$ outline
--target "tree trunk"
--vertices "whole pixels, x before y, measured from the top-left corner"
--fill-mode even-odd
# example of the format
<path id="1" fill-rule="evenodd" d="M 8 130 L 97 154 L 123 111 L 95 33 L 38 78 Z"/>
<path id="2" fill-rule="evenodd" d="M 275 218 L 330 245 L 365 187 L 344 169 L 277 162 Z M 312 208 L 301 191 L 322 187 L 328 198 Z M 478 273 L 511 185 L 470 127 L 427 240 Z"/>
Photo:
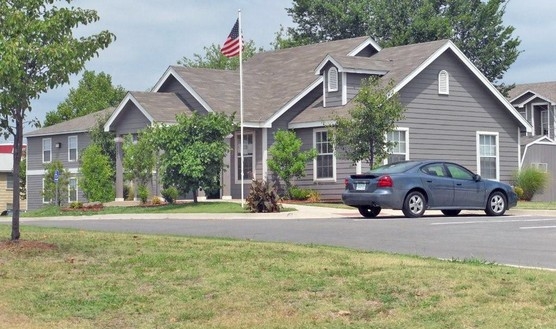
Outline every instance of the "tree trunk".
<path id="1" fill-rule="evenodd" d="M 13 169 L 12 173 L 13 177 L 13 188 L 12 205 L 13 209 L 12 218 L 12 224 L 11 241 L 18 241 L 20 237 L 19 221 L 20 211 L 20 188 L 19 179 L 20 163 L 22 155 L 23 129 L 23 114 L 22 116 L 23 109 L 18 109 L 14 111 L 14 116 L 16 124 L 16 128 L 13 149 Z"/>

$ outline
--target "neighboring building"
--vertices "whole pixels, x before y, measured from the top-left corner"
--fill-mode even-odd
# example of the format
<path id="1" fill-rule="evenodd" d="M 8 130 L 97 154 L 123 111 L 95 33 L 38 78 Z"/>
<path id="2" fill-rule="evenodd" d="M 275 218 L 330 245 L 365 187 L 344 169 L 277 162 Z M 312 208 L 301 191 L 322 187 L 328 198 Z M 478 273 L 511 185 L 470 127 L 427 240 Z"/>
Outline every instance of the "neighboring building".
<path id="1" fill-rule="evenodd" d="M 18 180 L 14 179 L 13 172 L 13 144 L 0 144 L 0 212 L 4 210 L 9 210 L 13 209 L 13 190 L 14 184 L 16 184 Z M 27 205 L 26 200 L 20 200 L 20 209 L 27 209 Z M 24 158 L 26 145 L 24 145 L 23 159 Z"/>
<path id="2" fill-rule="evenodd" d="M 556 82 L 543 82 L 541 83 L 534 83 L 517 85 L 510 91 L 509 96 L 511 103 L 519 112 L 533 127 L 532 132 L 521 139 L 522 156 L 521 167 L 533 166 L 549 174 L 550 181 L 548 185 L 542 192 L 535 194 L 533 201 L 556 201 L 556 144 L 555 140 L 556 134 Z"/>
<path id="3" fill-rule="evenodd" d="M 274 133 L 280 129 L 293 129 L 303 142 L 303 149 L 316 148 L 319 154 L 317 158 L 307 166 L 305 177 L 296 181 L 296 185 L 312 188 L 319 191 L 323 200 L 340 200 L 345 176 L 366 170 L 364 165 L 353 165 L 348 161 L 337 158 L 325 126 L 335 114 L 344 115 L 354 106 L 352 100 L 358 92 L 362 79 L 377 75 L 385 83 L 394 82 L 393 92 L 397 92 L 406 108 L 405 119 L 397 123 L 397 129 L 387 137 L 399 143 L 389 160 L 412 159 L 445 159 L 457 161 L 486 178 L 510 182 L 513 172 L 519 168 L 521 132 L 532 132 L 532 127 L 478 70 L 451 41 L 444 40 L 383 49 L 367 36 L 255 54 L 243 64 L 244 169 L 243 182 L 240 174 L 239 130 L 228 139 L 233 152 L 224 160 L 230 167 L 222 176 L 221 198 L 241 198 L 241 183 L 248 190 L 251 179 L 273 179 L 267 165 L 269 147 L 274 143 Z M 112 114 L 105 125 L 105 130 L 114 132 L 119 142 L 116 173 L 116 200 L 123 200 L 123 176 L 121 146 L 121 136 L 132 134 L 156 122 L 174 123 L 176 114 L 190 111 L 203 114 L 214 112 L 234 113 L 239 121 L 240 101 L 239 72 L 174 66 L 170 66 L 156 84 L 151 92 L 129 92 Z M 45 131 L 34 135 L 33 143 L 29 142 L 29 152 L 34 154 L 35 184 L 40 183 L 41 139 L 56 138 Z M 56 130 L 63 139 L 70 133 Z"/>
<path id="4" fill-rule="evenodd" d="M 90 143 L 90 138 L 89 131 L 96 125 L 98 120 L 106 118 L 115 109 L 111 108 L 105 110 L 80 117 L 30 132 L 24 135 L 27 139 L 28 150 L 27 165 L 27 197 L 29 209 L 37 209 L 52 202 L 43 198 L 45 166 L 55 160 L 60 160 L 66 170 L 70 171 L 70 176 L 68 190 L 68 200 L 62 200 L 63 205 L 75 201 L 87 201 L 79 187 L 79 181 L 78 177 L 79 167 L 79 157 L 83 149 L 87 147 Z"/>

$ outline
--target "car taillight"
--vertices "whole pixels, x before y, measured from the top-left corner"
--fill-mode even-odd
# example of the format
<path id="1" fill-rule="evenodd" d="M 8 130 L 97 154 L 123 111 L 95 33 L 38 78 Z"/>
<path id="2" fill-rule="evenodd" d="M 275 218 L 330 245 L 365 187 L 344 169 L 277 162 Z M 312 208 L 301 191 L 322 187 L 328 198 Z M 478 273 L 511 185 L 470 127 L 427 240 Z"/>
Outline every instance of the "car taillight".
<path id="1" fill-rule="evenodd" d="M 349 180 L 346 178 L 345 177 L 344 182 L 345 187 L 347 190 L 348 186 Z"/>
<path id="2" fill-rule="evenodd" d="M 384 176 L 379 177 L 377 184 L 377 187 L 393 187 L 393 181 L 391 177 L 386 175 Z"/>

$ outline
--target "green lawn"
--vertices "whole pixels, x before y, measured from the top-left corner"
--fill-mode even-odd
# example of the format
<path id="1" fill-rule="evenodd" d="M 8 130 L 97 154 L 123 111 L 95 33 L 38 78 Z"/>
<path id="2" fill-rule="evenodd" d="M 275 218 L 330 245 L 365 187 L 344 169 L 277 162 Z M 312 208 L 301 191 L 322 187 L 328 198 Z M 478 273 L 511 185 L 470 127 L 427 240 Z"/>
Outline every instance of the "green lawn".
<path id="1" fill-rule="evenodd" d="M 365 252 L 314 245 L 296 245 L 220 239 L 101 233 L 22 226 L 22 242 L 16 246 L 8 244 L 10 225 L 0 225 L 0 255 L 0 327 L 9 328 L 410 328 L 556 328 L 556 272 L 498 266 L 477 260 L 449 261 Z M 48 248 L 24 248 L 34 242 Z"/>

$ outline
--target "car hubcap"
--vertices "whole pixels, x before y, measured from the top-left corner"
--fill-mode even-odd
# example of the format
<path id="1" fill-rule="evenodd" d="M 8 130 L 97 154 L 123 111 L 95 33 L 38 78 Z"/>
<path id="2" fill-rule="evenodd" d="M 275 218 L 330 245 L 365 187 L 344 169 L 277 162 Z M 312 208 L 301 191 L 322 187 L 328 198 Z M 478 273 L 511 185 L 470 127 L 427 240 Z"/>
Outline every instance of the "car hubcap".
<path id="1" fill-rule="evenodd" d="M 411 212 L 415 214 L 419 214 L 422 211 L 423 207 L 423 201 L 420 197 L 416 196 L 414 196 L 410 198 L 409 203 L 409 208 Z"/>
<path id="2" fill-rule="evenodd" d="M 504 208 L 504 201 L 502 197 L 498 195 L 495 195 L 491 200 L 491 209 L 496 213 L 497 213 L 501 212 Z"/>

